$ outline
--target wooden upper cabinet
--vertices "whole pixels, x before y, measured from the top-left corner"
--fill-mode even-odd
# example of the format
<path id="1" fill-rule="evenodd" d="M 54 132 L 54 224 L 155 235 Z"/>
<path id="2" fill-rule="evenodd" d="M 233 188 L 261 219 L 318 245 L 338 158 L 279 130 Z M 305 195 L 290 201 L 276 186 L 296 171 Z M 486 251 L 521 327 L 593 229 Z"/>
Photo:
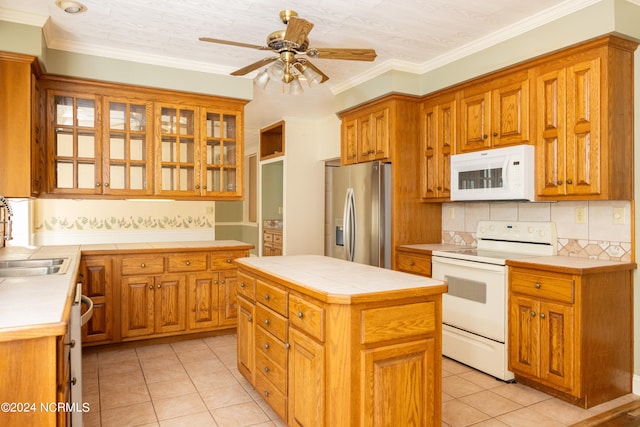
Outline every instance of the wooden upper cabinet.
<path id="1" fill-rule="evenodd" d="M 32 56 L 10 53 L 0 52 L 0 115 L 2 119 L 0 123 L 0 141 L 2 141 L 3 154 L 0 158 L 0 195 L 7 197 L 29 197 L 38 195 L 44 182 L 42 174 L 42 161 L 43 147 L 41 117 L 42 111 L 39 96 L 39 86 L 37 80 L 39 70 L 37 59 Z"/>
<path id="2" fill-rule="evenodd" d="M 420 121 L 420 133 L 422 144 L 421 197 L 430 200 L 447 200 L 450 196 L 450 157 L 454 152 L 456 141 L 457 106 L 455 94 L 449 94 L 425 101 L 421 106 Z"/>
<path id="3" fill-rule="evenodd" d="M 537 97 L 536 117 L 538 132 L 536 143 L 537 197 L 543 200 L 578 200 L 582 199 L 629 200 L 633 197 L 632 183 L 633 159 L 633 93 L 629 89 L 633 84 L 633 53 L 636 47 L 636 43 L 610 36 L 586 43 L 574 49 L 572 54 L 556 55 L 537 69 L 536 89 Z"/>
<path id="4" fill-rule="evenodd" d="M 509 145 L 528 143 L 530 139 L 529 124 L 529 107 L 530 99 L 529 92 L 530 80 L 528 71 L 524 71 L 493 80 L 489 83 L 468 86 L 462 90 L 460 102 L 461 118 L 457 153 L 468 152 Z"/>
<path id="5" fill-rule="evenodd" d="M 69 78 L 45 76 L 42 85 L 46 89 L 47 115 L 47 149 L 46 153 L 47 193 L 59 196 L 78 196 L 100 198 L 117 198 L 128 197 L 147 198 L 168 197 L 182 199 L 237 200 L 243 197 L 243 101 Z"/>
<path id="6" fill-rule="evenodd" d="M 359 109 L 345 114 L 342 118 L 342 136 L 341 161 L 343 165 L 378 160 L 390 160 L 390 147 L 392 136 L 392 106 L 387 103 L 383 102 L 374 104 L 363 109 Z"/>

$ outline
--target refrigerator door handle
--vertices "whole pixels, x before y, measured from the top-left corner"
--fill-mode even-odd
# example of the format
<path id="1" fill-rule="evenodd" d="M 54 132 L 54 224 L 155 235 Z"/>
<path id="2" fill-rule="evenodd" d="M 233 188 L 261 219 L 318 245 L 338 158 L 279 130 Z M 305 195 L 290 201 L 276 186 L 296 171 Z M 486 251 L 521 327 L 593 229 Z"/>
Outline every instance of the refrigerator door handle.
<path id="1" fill-rule="evenodd" d="M 352 188 L 348 188 L 346 194 L 344 213 L 344 239 L 346 258 L 349 261 L 353 261 L 355 254 L 355 209 L 354 192 Z"/>

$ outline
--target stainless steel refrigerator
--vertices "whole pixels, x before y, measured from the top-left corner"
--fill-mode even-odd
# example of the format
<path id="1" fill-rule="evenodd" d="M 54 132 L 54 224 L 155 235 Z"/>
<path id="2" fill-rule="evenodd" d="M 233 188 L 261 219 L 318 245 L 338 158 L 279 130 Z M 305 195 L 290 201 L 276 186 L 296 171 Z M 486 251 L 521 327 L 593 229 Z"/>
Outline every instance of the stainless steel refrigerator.
<path id="1" fill-rule="evenodd" d="M 391 249 L 390 245 L 391 221 L 391 163 L 370 162 L 344 166 L 334 165 L 327 161 L 326 168 L 327 193 L 326 198 L 326 232 L 325 255 L 365 264 L 387 268 L 391 268 Z"/>

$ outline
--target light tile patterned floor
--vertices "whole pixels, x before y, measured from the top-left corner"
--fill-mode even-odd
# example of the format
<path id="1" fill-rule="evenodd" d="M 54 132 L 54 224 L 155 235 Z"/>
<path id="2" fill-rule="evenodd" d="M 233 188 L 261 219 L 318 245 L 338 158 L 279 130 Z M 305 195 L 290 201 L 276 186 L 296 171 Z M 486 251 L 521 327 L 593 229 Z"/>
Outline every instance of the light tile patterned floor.
<path id="1" fill-rule="evenodd" d="M 84 427 L 139 426 L 242 427 L 246 426 L 273 427 L 285 425 L 239 373 L 236 367 L 236 335 L 225 336 L 189 340 L 168 344 L 142 345 L 138 347 L 118 350 L 85 351 L 83 358 L 83 378 L 84 400 L 90 404 L 91 411 L 85 414 Z M 519 384 L 507 384 L 456 362 L 445 358 L 443 362 L 443 426 L 452 427 L 476 426 L 481 427 L 526 427 L 530 426 L 561 427 L 575 423 L 640 397 L 629 395 L 588 410 L 584 410 Z"/>

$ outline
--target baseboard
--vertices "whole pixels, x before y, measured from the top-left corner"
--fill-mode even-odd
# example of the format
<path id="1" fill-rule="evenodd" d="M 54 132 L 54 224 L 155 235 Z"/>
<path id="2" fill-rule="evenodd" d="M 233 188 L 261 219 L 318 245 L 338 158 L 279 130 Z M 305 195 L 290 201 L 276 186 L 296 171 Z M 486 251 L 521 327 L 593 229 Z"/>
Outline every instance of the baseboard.
<path id="1" fill-rule="evenodd" d="M 638 375 L 634 374 L 632 381 L 632 393 L 636 395 L 640 395 L 640 375 Z"/>

